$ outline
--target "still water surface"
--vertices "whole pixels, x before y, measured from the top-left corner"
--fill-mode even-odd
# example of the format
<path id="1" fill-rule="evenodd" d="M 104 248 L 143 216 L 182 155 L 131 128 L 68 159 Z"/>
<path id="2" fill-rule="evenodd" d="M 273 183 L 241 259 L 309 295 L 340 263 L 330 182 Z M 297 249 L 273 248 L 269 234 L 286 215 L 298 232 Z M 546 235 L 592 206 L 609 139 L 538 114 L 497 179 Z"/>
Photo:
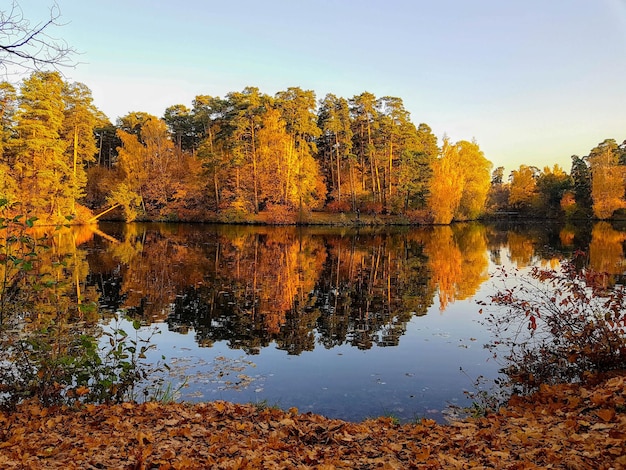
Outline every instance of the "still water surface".
<path id="1" fill-rule="evenodd" d="M 352 420 L 388 414 L 407 420 L 425 416 L 442 421 L 448 404 L 469 405 L 465 390 L 472 390 L 478 376 L 494 379 L 500 367 L 482 346 L 490 340 L 476 303 L 495 290 L 489 275 L 499 266 L 524 269 L 534 265 L 558 265 L 558 260 L 578 249 L 585 250 L 593 267 L 620 276 L 623 269 L 625 232 L 606 223 L 583 227 L 544 224 L 522 225 L 485 225 L 476 223 L 437 227 L 417 228 L 360 229 L 144 224 L 101 224 L 98 232 L 85 238 L 78 248 L 89 270 L 82 290 L 95 292 L 103 313 L 125 312 L 162 332 L 152 339 L 158 344 L 153 358 L 165 355 L 173 370 L 169 379 L 175 383 L 187 379 L 180 398 L 188 401 L 221 399 L 239 402 L 259 402 Z"/>

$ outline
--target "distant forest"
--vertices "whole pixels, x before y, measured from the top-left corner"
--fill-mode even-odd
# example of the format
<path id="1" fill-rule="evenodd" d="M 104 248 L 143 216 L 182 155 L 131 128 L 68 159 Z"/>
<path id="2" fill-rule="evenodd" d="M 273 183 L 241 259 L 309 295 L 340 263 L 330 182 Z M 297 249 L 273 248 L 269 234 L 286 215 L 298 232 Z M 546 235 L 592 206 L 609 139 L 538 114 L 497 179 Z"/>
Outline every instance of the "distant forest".
<path id="1" fill-rule="evenodd" d="M 427 124 L 414 125 L 400 97 L 378 97 L 366 91 L 349 99 L 328 94 L 319 101 L 313 91 L 293 87 L 270 96 L 252 87 L 220 97 L 197 95 L 191 109 L 179 104 L 168 107 L 161 118 L 139 111 L 129 113 L 114 124 L 94 106 L 90 89 L 82 83 L 67 83 L 59 73 L 36 71 L 16 87 L 7 82 L 0 83 L 0 197 L 11 212 L 36 215 L 41 223 L 58 223 L 72 218 L 76 223 L 94 222 L 98 217 L 132 220 L 200 221 L 290 223 L 315 221 L 315 213 L 348 213 L 364 220 L 392 220 L 406 223 L 444 223 L 505 215 L 610 219 L 626 208 L 626 143 L 607 138 L 583 157 L 573 156 L 570 173 L 556 165 L 542 169 L 523 165 L 505 176 L 503 167 L 494 168 L 476 142 L 444 140 L 440 143 Z"/>

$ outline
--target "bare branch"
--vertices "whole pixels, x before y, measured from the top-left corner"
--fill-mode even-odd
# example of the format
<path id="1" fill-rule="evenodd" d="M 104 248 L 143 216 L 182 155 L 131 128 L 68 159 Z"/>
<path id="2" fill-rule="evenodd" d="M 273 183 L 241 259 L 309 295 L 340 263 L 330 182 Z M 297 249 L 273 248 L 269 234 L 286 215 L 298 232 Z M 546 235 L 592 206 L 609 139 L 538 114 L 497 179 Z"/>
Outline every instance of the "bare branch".
<path id="1" fill-rule="evenodd" d="M 49 8 L 49 18 L 33 25 L 24 15 L 22 10 L 17 1 L 13 0 L 9 8 L 0 12 L 0 68 L 4 74 L 14 73 L 22 69 L 33 71 L 51 67 L 58 71 L 60 67 L 72 67 L 76 65 L 72 58 L 77 51 L 68 45 L 64 40 L 49 35 L 51 29 L 65 25 L 59 21 L 61 15 L 60 8 L 56 2 Z"/>

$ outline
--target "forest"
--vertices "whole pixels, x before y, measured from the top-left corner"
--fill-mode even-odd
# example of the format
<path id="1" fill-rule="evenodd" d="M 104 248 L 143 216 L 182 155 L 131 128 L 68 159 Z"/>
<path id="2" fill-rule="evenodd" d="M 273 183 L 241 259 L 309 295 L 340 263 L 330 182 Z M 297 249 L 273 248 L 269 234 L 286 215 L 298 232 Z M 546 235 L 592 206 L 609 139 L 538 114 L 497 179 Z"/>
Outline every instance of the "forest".
<path id="1" fill-rule="evenodd" d="M 245 222 L 284 224 L 319 222 L 321 214 L 336 214 L 339 221 L 386 223 L 439 224 L 489 217 L 614 218 L 626 207 L 626 143 L 607 138 L 583 157 L 573 155 L 570 173 L 557 165 L 541 169 L 523 164 L 506 176 L 503 167 L 494 168 L 475 141 L 439 141 L 427 123 L 414 124 L 400 97 L 377 97 L 367 91 L 348 99 L 328 94 L 318 101 L 314 91 L 293 87 L 270 96 L 253 87 L 219 97 L 196 95 L 191 109 L 178 103 L 167 108 L 161 118 L 139 111 L 130 112 L 113 123 L 94 105 L 90 89 L 83 83 L 69 83 L 57 72 L 35 71 L 17 87 L 8 82 L 0 82 L 0 195 L 14 212 L 38 217 L 37 224 L 92 223 L 99 218 L 126 220 Z"/>

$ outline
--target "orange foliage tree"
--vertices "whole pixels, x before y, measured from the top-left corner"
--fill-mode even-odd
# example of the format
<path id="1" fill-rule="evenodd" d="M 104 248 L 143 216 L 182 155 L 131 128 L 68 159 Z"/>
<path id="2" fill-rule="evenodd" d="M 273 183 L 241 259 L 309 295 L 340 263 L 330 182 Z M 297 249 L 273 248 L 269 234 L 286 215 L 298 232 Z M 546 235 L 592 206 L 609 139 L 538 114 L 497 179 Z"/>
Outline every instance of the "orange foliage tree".
<path id="1" fill-rule="evenodd" d="M 169 133 L 165 121 L 144 113 L 132 113 L 120 119 L 123 128 L 118 129 L 117 134 L 122 144 L 118 149 L 118 157 L 115 170 L 121 172 L 121 178 L 109 197 L 109 203 L 123 205 L 126 221 L 133 220 L 141 211 L 149 217 L 160 219 L 168 216 L 169 209 L 177 199 L 186 195 L 193 187 L 200 169 L 192 155 L 184 154 L 176 151 L 174 144 L 169 137 Z M 191 168 L 196 173 L 189 173 Z"/>

